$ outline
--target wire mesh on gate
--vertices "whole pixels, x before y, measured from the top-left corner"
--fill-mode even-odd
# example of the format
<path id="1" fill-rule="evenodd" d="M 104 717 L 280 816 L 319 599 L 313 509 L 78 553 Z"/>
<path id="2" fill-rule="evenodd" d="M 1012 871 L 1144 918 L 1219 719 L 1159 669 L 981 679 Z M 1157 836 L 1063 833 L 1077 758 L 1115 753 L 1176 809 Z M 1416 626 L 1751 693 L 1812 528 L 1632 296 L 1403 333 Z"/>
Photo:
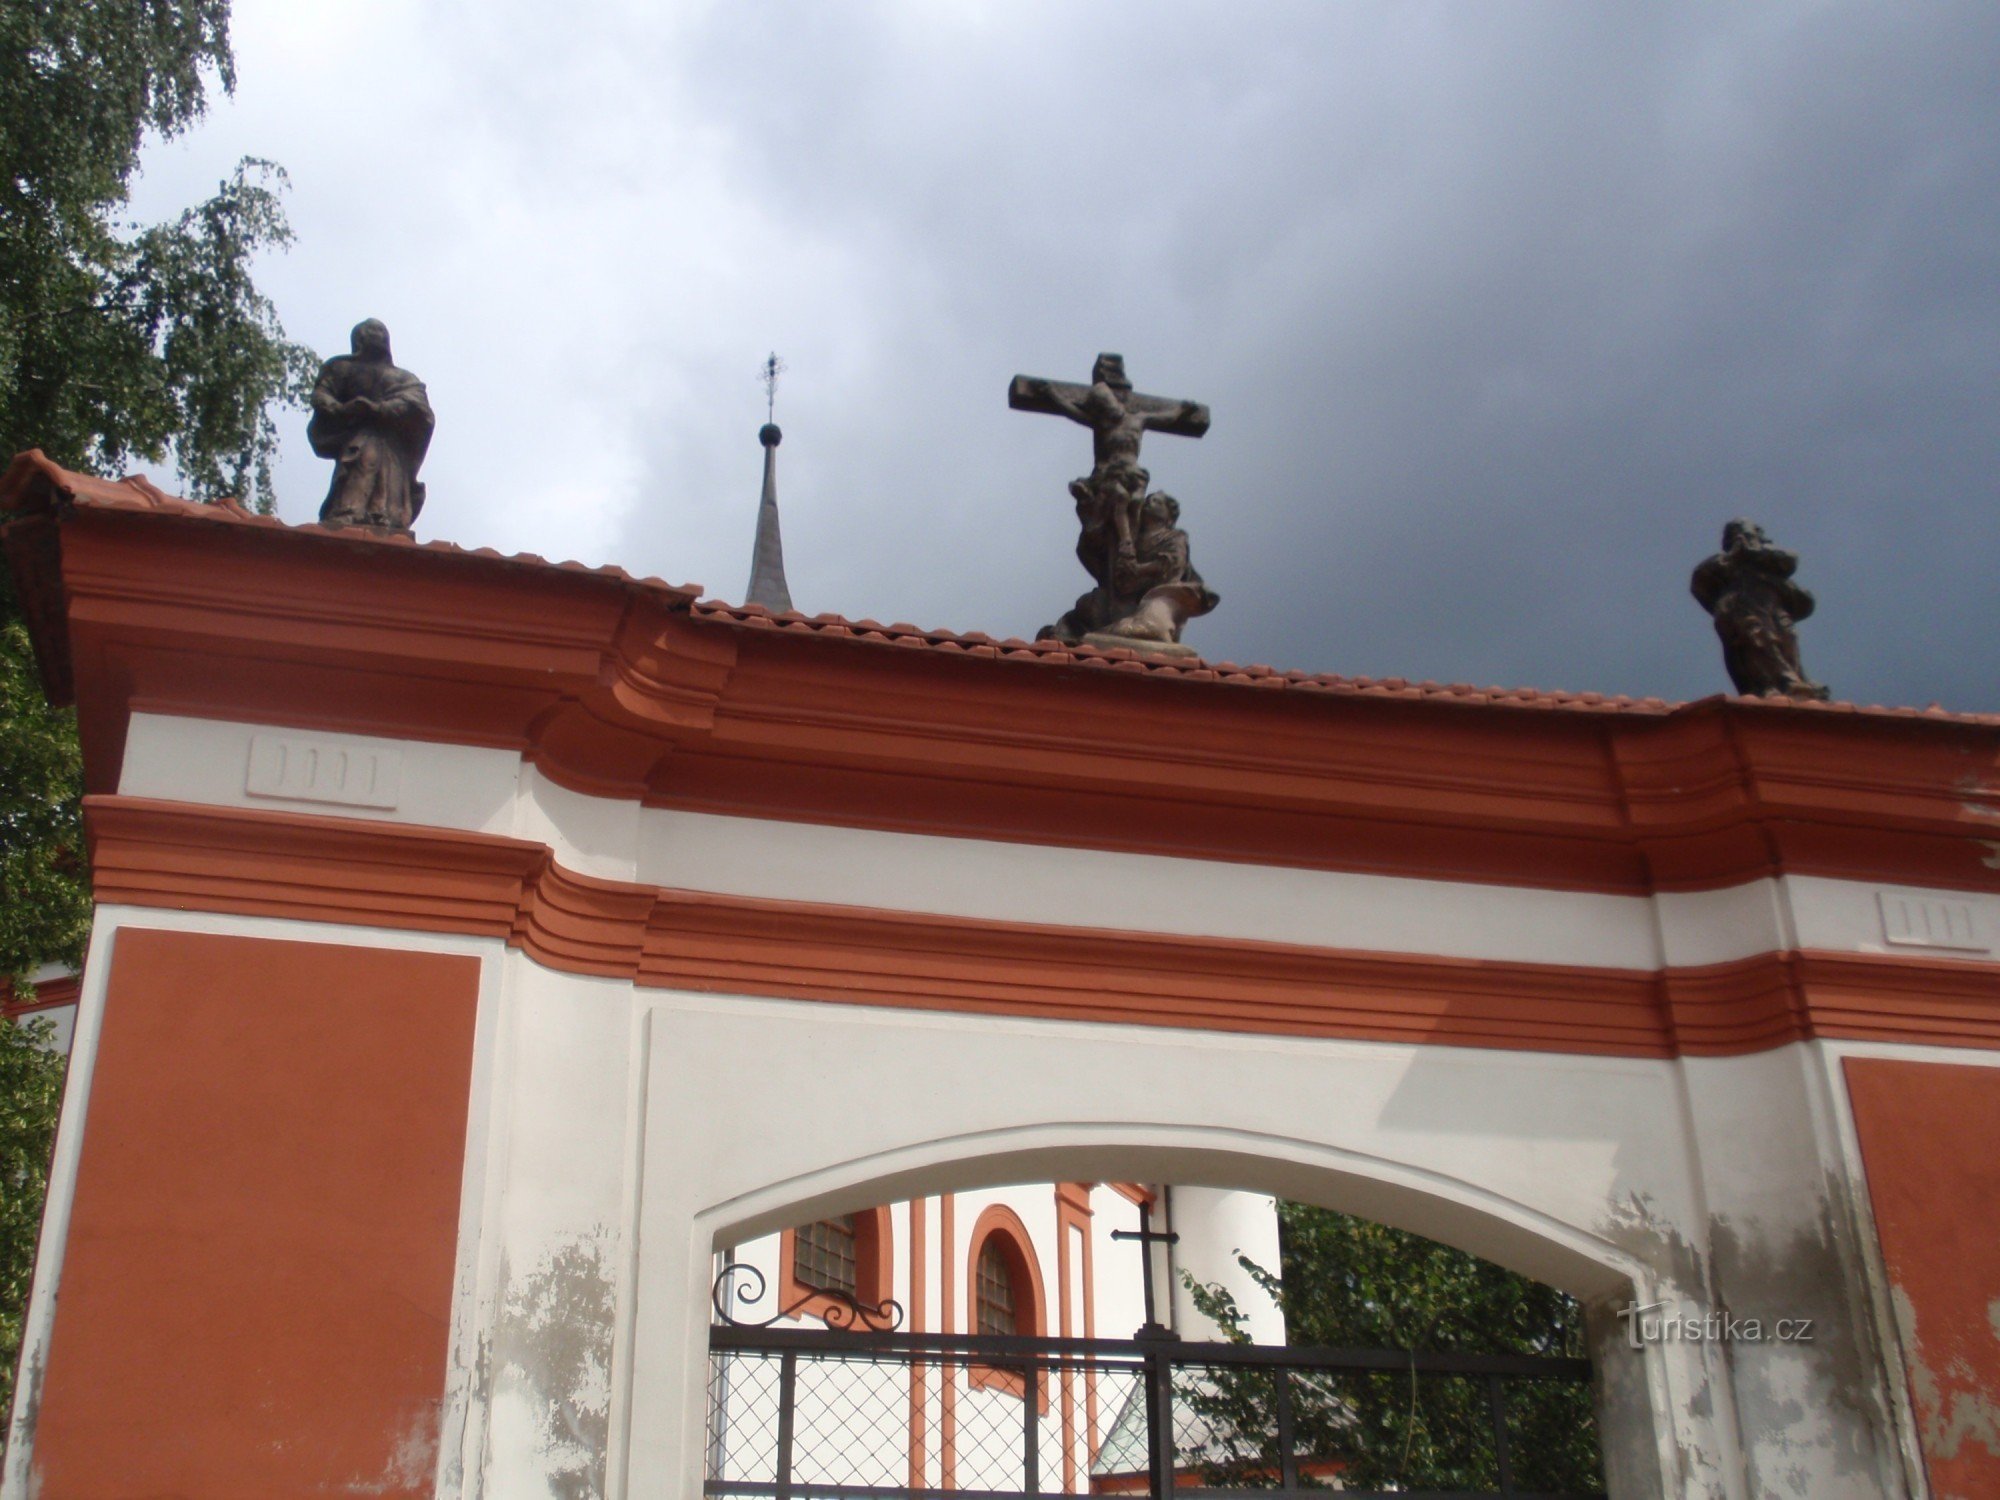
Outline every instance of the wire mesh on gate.
<path id="1" fill-rule="evenodd" d="M 1136 1361 L 1068 1352 L 831 1349 L 751 1347 L 714 1350 L 710 1369 L 708 1495 L 839 1496 L 940 1492 L 1014 1495 L 1093 1492 L 1091 1464 L 1114 1417 L 1129 1405 L 1142 1380 Z"/>
<path id="2" fill-rule="evenodd" d="M 950 1495 L 998 1500 L 1035 1494 L 1155 1494 L 1156 1470 L 1178 1497 L 1246 1490 L 1374 1495 L 1602 1496 L 1585 1361 L 1507 1356 L 1455 1356 L 1152 1342 L 826 1332 L 802 1329 L 718 1327 L 712 1331 L 706 1494 L 793 1500 L 879 1500 Z"/>

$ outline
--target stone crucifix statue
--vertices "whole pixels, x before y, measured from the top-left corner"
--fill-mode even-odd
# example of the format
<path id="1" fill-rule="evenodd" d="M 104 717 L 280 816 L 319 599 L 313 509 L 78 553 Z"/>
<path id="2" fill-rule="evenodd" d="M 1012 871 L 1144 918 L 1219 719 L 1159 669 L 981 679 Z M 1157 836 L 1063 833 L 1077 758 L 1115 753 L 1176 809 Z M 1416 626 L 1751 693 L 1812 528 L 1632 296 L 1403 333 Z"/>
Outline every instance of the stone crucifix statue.
<path id="1" fill-rule="evenodd" d="M 1010 409 L 1063 416 L 1093 430 L 1092 473 L 1070 483 L 1081 529 L 1076 556 L 1097 583 L 1062 619 L 1040 631 L 1039 637 L 1133 647 L 1165 654 L 1194 655 L 1179 639 L 1186 619 L 1212 610 L 1219 600 L 1190 565 L 1186 533 L 1178 527 L 1179 505 L 1170 495 L 1147 490 L 1151 475 L 1138 463 L 1143 434 L 1154 431 L 1199 438 L 1209 427 L 1209 410 L 1197 402 L 1137 394 L 1126 377 L 1122 355 L 1107 352 L 1098 356 L 1089 386 L 1016 375 L 1009 388 Z"/>

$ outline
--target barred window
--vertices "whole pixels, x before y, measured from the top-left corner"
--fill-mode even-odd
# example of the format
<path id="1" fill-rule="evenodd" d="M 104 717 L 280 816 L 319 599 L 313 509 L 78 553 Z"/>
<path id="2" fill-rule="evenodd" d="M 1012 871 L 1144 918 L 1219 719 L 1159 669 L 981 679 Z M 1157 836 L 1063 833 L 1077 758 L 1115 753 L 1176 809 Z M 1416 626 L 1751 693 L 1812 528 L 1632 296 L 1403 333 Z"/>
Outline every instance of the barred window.
<path id="1" fill-rule="evenodd" d="M 854 1297 L 859 1295 L 857 1236 L 854 1216 L 846 1215 L 834 1219 L 822 1220 L 797 1229 L 794 1241 L 794 1279 L 801 1285 Z"/>
<path id="2" fill-rule="evenodd" d="M 975 1331 L 979 1334 L 1013 1335 L 1018 1331 L 1013 1266 L 997 1235 L 989 1235 L 981 1249 L 977 1265 L 975 1296 Z"/>

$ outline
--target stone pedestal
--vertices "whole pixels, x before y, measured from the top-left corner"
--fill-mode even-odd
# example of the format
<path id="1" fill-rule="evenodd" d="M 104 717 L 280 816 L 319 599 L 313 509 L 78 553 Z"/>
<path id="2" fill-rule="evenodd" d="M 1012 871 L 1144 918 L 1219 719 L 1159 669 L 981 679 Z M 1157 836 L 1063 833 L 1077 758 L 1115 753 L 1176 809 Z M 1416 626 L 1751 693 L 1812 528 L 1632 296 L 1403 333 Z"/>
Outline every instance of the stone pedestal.
<path id="1" fill-rule="evenodd" d="M 1200 652 L 1182 643 L 1124 636 L 1105 632 L 1089 632 L 1081 638 L 1080 644 L 1102 649 L 1127 649 L 1146 656 L 1183 660 L 1200 660 Z"/>

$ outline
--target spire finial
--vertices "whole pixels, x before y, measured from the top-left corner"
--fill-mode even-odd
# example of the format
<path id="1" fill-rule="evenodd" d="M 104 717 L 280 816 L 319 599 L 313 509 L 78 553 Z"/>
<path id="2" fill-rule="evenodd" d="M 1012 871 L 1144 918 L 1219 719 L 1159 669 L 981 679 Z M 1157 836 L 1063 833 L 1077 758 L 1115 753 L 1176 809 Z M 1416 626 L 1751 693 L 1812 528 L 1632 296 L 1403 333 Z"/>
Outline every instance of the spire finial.
<path id="1" fill-rule="evenodd" d="M 751 576 L 746 592 L 746 602 L 762 605 L 776 613 L 792 610 L 793 606 L 785 577 L 778 514 L 775 471 L 775 450 L 782 438 L 774 420 L 767 420 L 758 435 L 765 452 L 762 495 L 759 508 Z M 774 417 L 775 388 L 786 367 L 773 351 L 762 364 L 760 377 L 767 394 L 767 417 Z"/>
<path id="2" fill-rule="evenodd" d="M 767 422 L 775 422 L 775 392 L 781 375 L 786 372 L 787 367 L 773 350 L 761 366 L 759 378 L 767 393 Z"/>

